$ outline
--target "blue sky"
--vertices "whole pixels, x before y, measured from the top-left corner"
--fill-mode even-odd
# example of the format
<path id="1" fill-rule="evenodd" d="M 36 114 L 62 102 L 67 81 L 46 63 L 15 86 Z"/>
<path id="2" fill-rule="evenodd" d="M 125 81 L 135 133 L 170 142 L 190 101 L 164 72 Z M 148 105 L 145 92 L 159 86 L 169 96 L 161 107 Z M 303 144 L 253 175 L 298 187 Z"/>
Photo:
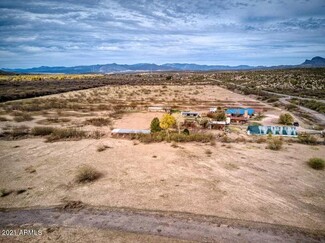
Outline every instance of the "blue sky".
<path id="1" fill-rule="evenodd" d="M 317 55 L 325 57 L 325 0 L 319 0 L 189 0 L 56 0 L 42 0 L 38 1 L 28 0 L 0 0 L 0 68 L 22 68 L 40 66 L 68 66 L 113 63 L 131 64 L 136 63 L 155 63 L 159 64 L 176 62 L 187 63 L 233 65 L 247 64 L 256 65 L 298 64 Z"/>

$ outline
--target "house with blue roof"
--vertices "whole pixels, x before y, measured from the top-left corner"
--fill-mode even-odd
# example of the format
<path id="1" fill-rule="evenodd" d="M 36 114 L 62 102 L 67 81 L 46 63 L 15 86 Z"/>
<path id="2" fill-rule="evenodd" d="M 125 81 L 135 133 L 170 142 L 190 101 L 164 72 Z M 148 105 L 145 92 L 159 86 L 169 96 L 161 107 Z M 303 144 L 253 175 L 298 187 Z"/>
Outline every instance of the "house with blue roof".
<path id="1" fill-rule="evenodd" d="M 229 108 L 226 110 L 226 114 L 230 116 L 241 116 L 248 115 L 250 117 L 254 115 L 255 111 L 254 109 L 250 108 Z"/>

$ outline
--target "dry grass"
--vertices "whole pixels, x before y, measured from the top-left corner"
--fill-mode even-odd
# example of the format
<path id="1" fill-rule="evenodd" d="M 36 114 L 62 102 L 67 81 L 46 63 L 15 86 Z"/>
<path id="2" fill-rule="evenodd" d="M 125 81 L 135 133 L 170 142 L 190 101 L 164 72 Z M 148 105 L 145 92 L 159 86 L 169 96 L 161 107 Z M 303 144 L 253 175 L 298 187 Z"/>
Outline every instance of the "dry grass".
<path id="1" fill-rule="evenodd" d="M 112 124 L 112 121 L 108 118 L 90 118 L 92 119 L 87 119 L 85 122 L 86 125 L 91 125 L 100 127 L 103 126 L 108 126 Z"/>
<path id="2" fill-rule="evenodd" d="M 0 122 L 10 121 L 8 118 L 1 116 L 0 117 Z"/>
<path id="3" fill-rule="evenodd" d="M 6 138 L 12 139 L 16 139 L 23 138 L 28 136 L 30 132 L 30 128 L 24 125 L 20 126 L 8 127 L 5 132 L 4 132 L 2 136 Z"/>
<path id="4" fill-rule="evenodd" d="M 54 132 L 55 128 L 53 127 L 40 126 L 38 127 L 33 127 L 31 131 L 31 134 L 35 136 L 46 136 L 52 134 Z"/>
<path id="5" fill-rule="evenodd" d="M 305 133 L 307 134 L 300 134 L 298 135 L 298 139 L 299 143 L 311 145 L 313 145 L 317 144 L 317 140 L 316 137 L 315 137 L 312 135 Z"/>
<path id="6" fill-rule="evenodd" d="M 99 139 L 105 136 L 106 134 L 106 133 L 99 130 L 95 130 L 97 131 L 94 131 L 88 135 L 89 138 L 98 139 Z"/>
<path id="7" fill-rule="evenodd" d="M 283 140 L 280 138 L 275 137 L 273 138 L 269 138 L 267 148 L 273 150 L 278 151 L 276 150 L 281 150 L 283 145 Z"/>
<path id="8" fill-rule="evenodd" d="M 29 113 L 23 112 L 14 112 L 13 115 L 14 115 L 14 119 L 13 120 L 17 122 L 30 121 L 34 119 Z"/>
<path id="9" fill-rule="evenodd" d="M 39 124 L 48 125 L 46 124 L 51 124 L 66 123 L 71 121 L 71 119 L 66 118 L 50 117 L 45 119 L 44 119 L 37 122 Z"/>
<path id="10" fill-rule="evenodd" d="M 171 147 L 176 148 L 178 148 L 179 147 L 177 143 L 174 141 L 173 143 L 172 141 Z"/>
<path id="11" fill-rule="evenodd" d="M 100 145 L 97 147 L 97 151 L 100 152 L 104 151 L 109 148 L 112 148 L 110 146 L 106 145 L 102 145 L 104 144 Z"/>
<path id="12" fill-rule="evenodd" d="M 86 183 L 94 181 L 100 178 L 101 177 L 101 173 L 94 168 L 88 165 L 84 165 L 79 168 L 78 169 L 76 174 L 75 181 L 78 183 Z"/>
<path id="13" fill-rule="evenodd" d="M 53 142 L 63 140 L 79 140 L 83 138 L 86 138 L 87 136 L 86 132 L 78 129 L 72 128 L 57 128 L 53 130 L 53 131 L 47 139 L 46 141 L 49 142 Z"/>
<path id="14" fill-rule="evenodd" d="M 209 157 L 212 155 L 212 151 L 210 149 L 206 149 L 208 150 L 205 150 L 205 154 Z"/>

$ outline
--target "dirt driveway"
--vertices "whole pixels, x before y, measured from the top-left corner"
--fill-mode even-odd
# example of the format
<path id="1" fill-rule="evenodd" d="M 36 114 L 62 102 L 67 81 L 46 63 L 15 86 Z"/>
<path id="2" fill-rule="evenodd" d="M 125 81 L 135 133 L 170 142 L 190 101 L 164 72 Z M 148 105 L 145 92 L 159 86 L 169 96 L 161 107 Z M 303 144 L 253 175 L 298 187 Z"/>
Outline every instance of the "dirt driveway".
<path id="1" fill-rule="evenodd" d="M 42 227 L 65 227 L 94 228 L 130 232 L 138 234 L 161 236 L 176 239 L 206 242 L 317 242 L 325 240 L 325 234 L 318 232 L 312 232 L 305 229 L 285 226 L 246 221 L 199 215 L 184 213 L 178 213 L 158 211 L 146 211 L 142 210 L 110 208 L 106 209 L 100 208 L 83 208 L 83 204 L 73 203 L 77 210 L 68 208 L 64 209 L 60 208 L 42 208 L 6 210 L 0 211 L 0 227 L 3 229 L 10 225 L 11 227 L 24 225 L 34 229 Z M 41 236 L 34 236 L 37 240 L 46 238 L 46 232 Z M 10 237 L 2 235 L 1 238 Z M 160 242 L 157 238 L 153 241 Z"/>

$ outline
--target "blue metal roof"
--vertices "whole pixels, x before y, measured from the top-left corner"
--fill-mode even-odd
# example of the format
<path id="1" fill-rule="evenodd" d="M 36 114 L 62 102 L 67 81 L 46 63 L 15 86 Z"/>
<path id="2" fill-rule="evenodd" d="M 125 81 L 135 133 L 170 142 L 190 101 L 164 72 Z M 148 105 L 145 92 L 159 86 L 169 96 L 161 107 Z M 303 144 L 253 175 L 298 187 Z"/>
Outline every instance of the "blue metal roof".
<path id="1" fill-rule="evenodd" d="M 249 116 L 253 115 L 255 111 L 253 110 L 255 109 L 249 108 L 230 108 L 226 110 L 227 115 L 228 114 L 237 115 L 244 115 L 245 113 L 246 110 Z"/>

